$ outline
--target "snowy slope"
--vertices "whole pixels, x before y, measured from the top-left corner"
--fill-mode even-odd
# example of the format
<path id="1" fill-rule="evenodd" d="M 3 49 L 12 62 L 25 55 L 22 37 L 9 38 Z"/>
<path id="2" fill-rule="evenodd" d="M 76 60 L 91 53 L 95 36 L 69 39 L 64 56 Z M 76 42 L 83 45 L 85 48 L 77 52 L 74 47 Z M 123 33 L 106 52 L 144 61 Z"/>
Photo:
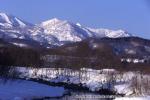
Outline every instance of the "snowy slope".
<path id="1" fill-rule="evenodd" d="M 74 41 L 74 42 L 83 40 L 84 39 L 92 37 L 93 38 L 100 38 L 105 37 L 112 38 L 127 37 L 131 36 L 130 34 L 123 30 L 117 30 L 101 29 L 96 29 L 88 28 L 84 27 L 80 24 L 79 23 L 75 24 L 68 21 L 58 20 L 60 19 L 55 18 L 44 22 L 42 22 L 40 26 L 43 28 L 45 33 L 53 35 L 58 38 L 59 41 Z"/>
<path id="2" fill-rule="evenodd" d="M 102 28 L 98 29 L 88 28 L 90 31 L 95 32 L 96 37 L 102 37 L 115 38 L 123 37 L 127 37 L 131 36 L 129 33 L 123 30 L 114 30 L 104 29 Z"/>
<path id="3" fill-rule="evenodd" d="M 25 22 L 14 16 L 4 13 L 1 13 L 0 11 L 0 26 L 11 28 L 14 27 L 26 27 L 28 25 L 30 25 Z"/>
<path id="4" fill-rule="evenodd" d="M 58 38 L 59 41 L 74 41 L 72 42 L 80 41 L 84 39 L 92 36 L 92 34 L 87 30 L 82 29 L 81 27 L 77 25 L 67 21 L 63 21 L 56 18 L 50 20 L 43 22 L 42 22 L 40 26 L 45 30 L 43 31 L 47 34 L 50 34 Z"/>

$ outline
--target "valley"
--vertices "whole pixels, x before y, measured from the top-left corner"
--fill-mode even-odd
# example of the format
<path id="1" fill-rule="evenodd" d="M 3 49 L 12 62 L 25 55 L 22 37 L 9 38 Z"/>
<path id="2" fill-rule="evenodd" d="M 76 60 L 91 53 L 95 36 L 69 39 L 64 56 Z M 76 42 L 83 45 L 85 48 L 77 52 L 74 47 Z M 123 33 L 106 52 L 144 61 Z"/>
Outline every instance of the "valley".
<path id="1" fill-rule="evenodd" d="M 3 95 L 2 99 L 8 99 L 13 98 L 14 100 L 33 99 L 54 99 L 56 100 L 68 98 L 76 99 L 75 96 L 92 96 L 97 95 L 97 97 L 106 97 L 110 95 L 112 100 L 114 99 L 125 98 L 131 96 L 140 97 L 145 96 L 147 100 L 149 99 L 150 91 L 149 87 L 150 78 L 149 80 L 150 67 L 150 40 L 135 36 L 128 32 L 123 30 L 115 30 L 100 28 L 96 29 L 83 26 L 78 23 L 76 24 L 66 20 L 61 20 L 56 18 L 42 22 L 39 24 L 32 24 L 12 15 L 4 13 L 0 13 L 0 83 L 1 81 L 0 87 L 4 90 L 0 91 L 0 95 Z M 16 90 L 17 88 L 24 91 L 20 93 Z M 12 91 L 7 92 L 9 87 Z M 105 100 L 107 98 L 101 98 Z M 10 83 L 12 86 L 11 88 Z"/>

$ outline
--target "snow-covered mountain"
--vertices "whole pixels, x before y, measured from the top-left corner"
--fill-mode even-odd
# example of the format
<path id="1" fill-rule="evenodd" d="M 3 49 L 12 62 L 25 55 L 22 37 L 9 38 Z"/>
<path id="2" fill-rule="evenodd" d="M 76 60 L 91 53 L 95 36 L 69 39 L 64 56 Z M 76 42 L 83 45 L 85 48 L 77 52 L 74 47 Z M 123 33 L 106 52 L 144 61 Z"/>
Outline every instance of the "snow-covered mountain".
<path id="1" fill-rule="evenodd" d="M 48 46 L 49 48 L 49 45 L 61 45 L 67 42 L 74 42 L 81 41 L 88 38 L 99 38 L 106 37 L 111 38 L 126 37 L 131 36 L 128 32 L 121 30 L 115 30 L 117 31 L 106 29 L 96 29 L 84 27 L 78 23 L 76 24 L 73 23 L 65 20 L 60 20 L 56 18 L 46 21 L 42 22 L 41 24 L 35 25 L 32 24 L 24 21 L 16 17 L 15 16 L 0 12 L 0 38 L 5 40 L 11 42 L 10 40 L 15 39 L 28 40 L 37 42 L 41 45 Z M 13 40 L 13 44 L 15 44 L 14 42 Z"/>
<path id="2" fill-rule="evenodd" d="M 89 37 L 92 37 L 93 35 L 88 29 L 84 29 L 75 24 L 72 23 L 67 21 L 63 21 L 56 18 L 50 20 L 43 22 L 42 22 L 40 26 L 45 30 L 43 31 L 47 34 L 50 34 L 58 38 L 59 41 L 69 41 L 73 42 L 80 41 Z"/>
<path id="3" fill-rule="evenodd" d="M 0 31 L 1 35 L 0 33 L 0 38 L 7 39 L 14 38 L 23 39 L 27 39 L 28 36 L 23 33 L 27 33 L 26 30 L 27 32 L 27 27 L 33 26 L 32 25 L 25 22 L 14 16 L 8 14 L 2 13 L 0 13 Z"/>
<path id="4" fill-rule="evenodd" d="M 7 14 L 5 13 L 1 13 L 0 11 L 0 26 L 3 27 L 7 28 L 6 27 L 8 28 L 17 27 L 23 27 L 21 28 L 28 26 L 30 26 L 30 24 L 25 22 L 18 18 L 12 15 Z"/>
<path id="5" fill-rule="evenodd" d="M 55 38 L 55 37 L 51 35 L 47 35 L 45 34 L 43 29 L 42 28 L 27 22 L 23 21 L 16 17 L 5 13 L 0 13 L 0 38 L 10 42 L 12 42 L 11 40 L 18 39 L 27 41 L 26 40 L 34 41 L 35 42 L 39 42 L 39 44 L 43 45 L 47 45 L 52 44 L 57 45 L 57 38 Z M 15 41 L 13 41 L 12 45 L 13 44 L 17 44 L 13 42 Z"/>
<path id="6" fill-rule="evenodd" d="M 100 38 L 105 37 L 112 38 L 127 37 L 132 36 L 129 33 L 123 30 L 117 30 L 101 29 L 96 29 L 84 27 L 80 24 L 79 23 L 75 24 L 68 21 L 58 20 L 60 19 L 55 18 L 50 20 L 49 20 L 41 23 L 40 26 L 45 30 L 43 31 L 47 34 L 50 34 L 58 38 L 59 41 L 71 41 L 75 42 L 76 41 L 80 41 L 84 39 L 92 37 L 93 38 Z"/>
<path id="7" fill-rule="evenodd" d="M 127 32 L 123 30 L 112 30 L 100 28 L 100 29 L 87 28 L 91 31 L 94 32 L 96 37 L 102 37 L 115 38 L 126 37 L 128 37 L 133 36 Z"/>

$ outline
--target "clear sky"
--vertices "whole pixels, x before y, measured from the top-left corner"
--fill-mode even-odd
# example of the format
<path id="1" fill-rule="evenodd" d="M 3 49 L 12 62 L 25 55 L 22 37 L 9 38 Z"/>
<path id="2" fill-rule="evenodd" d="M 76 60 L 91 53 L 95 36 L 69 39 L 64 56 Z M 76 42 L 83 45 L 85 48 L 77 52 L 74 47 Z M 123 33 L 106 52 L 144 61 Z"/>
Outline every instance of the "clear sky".
<path id="1" fill-rule="evenodd" d="M 98 28 L 119 29 L 123 29 L 129 32 L 142 37 L 150 39 L 150 0 L 0 0 L 0 10 L 1 12 L 5 12 L 16 16 L 26 21 L 33 23 L 37 23 L 37 24 L 41 22 L 55 17 L 64 20 L 68 20 L 76 23 L 77 22 L 81 23 L 81 25 L 89 27 Z"/>

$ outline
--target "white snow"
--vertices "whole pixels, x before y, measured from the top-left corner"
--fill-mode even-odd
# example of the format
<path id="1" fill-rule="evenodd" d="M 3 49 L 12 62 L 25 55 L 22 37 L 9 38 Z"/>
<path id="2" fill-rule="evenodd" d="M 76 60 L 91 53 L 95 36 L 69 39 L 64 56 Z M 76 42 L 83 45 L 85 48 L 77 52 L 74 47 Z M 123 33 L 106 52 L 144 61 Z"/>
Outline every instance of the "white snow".
<path id="1" fill-rule="evenodd" d="M 17 18 L 15 16 L 15 20 L 19 23 L 20 27 L 25 27 L 27 25 L 21 21 Z"/>
<path id="2" fill-rule="evenodd" d="M 102 37 L 115 38 L 123 37 L 127 37 L 132 36 L 130 34 L 123 30 L 114 30 L 99 28 L 100 29 L 87 28 L 91 31 L 95 33 L 94 34 L 97 36 L 95 37 Z"/>
<path id="3" fill-rule="evenodd" d="M 56 18 L 50 20 L 43 22 L 42 22 L 40 26 L 43 28 L 45 33 L 50 34 L 58 38 L 59 41 L 72 41 L 76 42 L 77 41 L 81 41 L 82 39 L 83 38 L 79 35 L 83 35 L 82 32 L 83 30 L 78 27 L 78 26 L 67 21 L 63 21 Z"/>
<path id="4" fill-rule="evenodd" d="M 8 26 L 9 24 L 10 28 L 11 28 L 15 26 L 15 28 L 17 24 L 18 25 L 23 28 L 24 26 L 25 28 L 26 24 L 16 17 L 9 15 L 5 13 L 0 13 L 0 21 L 1 25 L 5 26 L 6 24 Z"/>
<path id="5" fill-rule="evenodd" d="M 40 27 L 36 25 L 31 25 L 33 24 L 26 23 L 18 18 L 14 16 L 9 15 L 4 13 L 0 13 L 0 26 L 2 26 L 2 28 L 0 28 L 0 31 L 4 32 L 0 34 L 3 34 L 1 35 L 6 37 L 2 37 L 7 40 L 9 38 L 15 38 L 20 39 L 31 40 L 31 39 L 36 41 L 42 44 L 48 43 L 49 44 L 57 45 L 58 43 L 57 38 L 56 38 L 53 36 L 49 34 L 49 35 L 44 33 L 44 30 Z"/>
<path id="6" fill-rule="evenodd" d="M 35 98 L 50 97 L 62 96 L 63 95 L 65 91 L 64 88 L 60 87 L 54 87 L 46 85 L 41 84 L 34 82 L 22 80 L 12 80 L 14 81 L 8 80 L 6 83 L 1 80 L 0 81 L 0 100 L 27 100 Z"/>
<path id="7" fill-rule="evenodd" d="M 130 58 L 121 58 L 121 62 L 125 61 L 129 63 L 144 63 L 145 59 L 138 59 L 134 58 L 136 59 Z"/>
<path id="8" fill-rule="evenodd" d="M 13 44 L 20 47 L 28 47 L 28 45 L 21 43 L 11 43 Z"/>
<path id="9" fill-rule="evenodd" d="M 40 24 L 43 26 L 47 26 L 52 24 L 53 25 L 57 24 L 58 23 L 63 22 L 57 18 L 53 18 L 53 19 L 45 21 Z"/>
<path id="10" fill-rule="evenodd" d="M 147 75 L 142 75 L 143 78 L 141 78 L 141 74 L 140 74 L 137 72 L 123 72 L 121 73 L 113 69 L 106 69 L 98 70 L 83 68 L 79 70 L 74 70 L 63 68 L 39 68 L 41 69 L 35 68 L 22 68 L 22 67 L 18 69 L 19 71 L 19 72 L 23 73 L 20 77 L 29 79 L 27 78 L 43 79 L 47 81 L 59 83 L 57 82 L 71 83 L 79 85 L 77 84 L 83 84 L 81 85 L 87 87 L 92 91 L 97 91 L 103 88 L 104 89 L 108 89 L 113 91 L 117 91 L 117 93 L 128 95 L 139 94 L 137 95 L 141 94 L 139 90 L 134 87 L 133 83 L 136 78 L 138 83 L 138 84 L 142 84 L 141 82 L 146 85 L 145 82 L 149 82 L 150 81 Z M 139 87 L 142 89 L 142 94 L 150 94 L 146 91 L 149 91 L 143 86 Z"/>
<path id="11" fill-rule="evenodd" d="M 77 26 L 81 27 L 82 25 L 80 23 L 76 23 Z"/>
<path id="12" fill-rule="evenodd" d="M 33 78 L 39 80 L 37 79 L 42 79 L 46 81 L 53 82 L 57 83 L 62 82 L 70 84 L 71 83 L 78 85 L 83 84 L 81 85 L 87 87 L 92 91 L 98 91 L 102 89 L 108 89 L 114 91 L 115 91 L 120 94 L 124 94 L 126 96 L 124 97 L 138 96 L 142 96 L 149 95 L 149 93 L 150 93 L 148 88 L 145 88 L 145 86 L 149 87 L 149 84 L 145 84 L 150 82 L 149 75 L 145 74 L 143 75 L 138 72 L 129 72 L 131 71 L 125 72 L 120 72 L 113 69 L 107 69 L 97 70 L 85 68 L 81 68 L 80 70 L 73 70 L 65 68 L 33 68 L 17 67 L 17 71 L 18 71 L 21 73 L 19 77 L 28 79 Z M 124 98 L 117 98 L 117 100 L 124 100 Z M 135 81 L 136 83 L 136 84 L 134 83 Z M 145 85 L 142 85 L 143 84 Z"/>
<path id="13" fill-rule="evenodd" d="M 125 37 L 132 36 L 125 31 L 123 30 L 117 30 L 101 29 L 97 29 L 87 28 L 80 25 L 82 24 L 76 23 L 76 24 L 66 21 L 60 20 L 56 18 L 55 18 L 44 22 L 42 22 L 40 26 L 43 28 L 45 33 L 54 35 L 54 36 L 58 38 L 59 41 L 74 41 L 74 42 L 83 40 L 83 39 L 91 37 L 95 37 L 99 38 L 106 37 L 112 38 Z"/>
<path id="14" fill-rule="evenodd" d="M 110 89 L 116 89 L 112 87 L 114 86 L 113 85 L 107 83 L 114 80 L 115 81 L 122 80 L 122 77 L 118 75 L 117 79 L 113 79 L 113 74 L 118 72 L 116 70 L 110 69 L 96 70 L 83 68 L 79 71 L 74 71 L 70 69 L 63 69 L 59 68 L 57 69 L 53 68 L 49 68 L 33 69 L 19 68 L 18 70 L 23 73 L 20 77 L 31 78 L 41 78 L 48 81 L 55 82 L 59 82 L 72 83 L 77 84 L 81 83 L 82 85 L 87 87 L 92 91 L 97 91 L 101 89 L 101 88 Z M 130 73 L 129 72 L 129 77 L 127 74 L 127 76 L 125 75 L 123 76 L 124 78 L 123 82 L 130 79 L 132 77 Z"/>
<path id="15" fill-rule="evenodd" d="M 144 97 L 140 96 L 142 97 L 138 96 L 140 97 L 134 96 L 136 97 L 132 96 L 134 97 L 118 97 L 114 99 L 117 100 L 150 100 L 150 96 L 142 96 Z"/>
<path id="16" fill-rule="evenodd" d="M 115 85 L 115 90 L 116 88 L 117 93 L 129 95 L 133 94 L 133 92 L 131 88 L 130 87 L 129 83 L 127 83 L 123 84 Z"/>
<path id="17" fill-rule="evenodd" d="M 5 26 L 5 24 L 1 23 L 0 24 L 1 26 Z"/>
<path id="18" fill-rule="evenodd" d="M 0 20 L 4 20 L 6 24 L 7 23 L 12 24 L 7 14 L 3 13 L 0 13 Z"/>

